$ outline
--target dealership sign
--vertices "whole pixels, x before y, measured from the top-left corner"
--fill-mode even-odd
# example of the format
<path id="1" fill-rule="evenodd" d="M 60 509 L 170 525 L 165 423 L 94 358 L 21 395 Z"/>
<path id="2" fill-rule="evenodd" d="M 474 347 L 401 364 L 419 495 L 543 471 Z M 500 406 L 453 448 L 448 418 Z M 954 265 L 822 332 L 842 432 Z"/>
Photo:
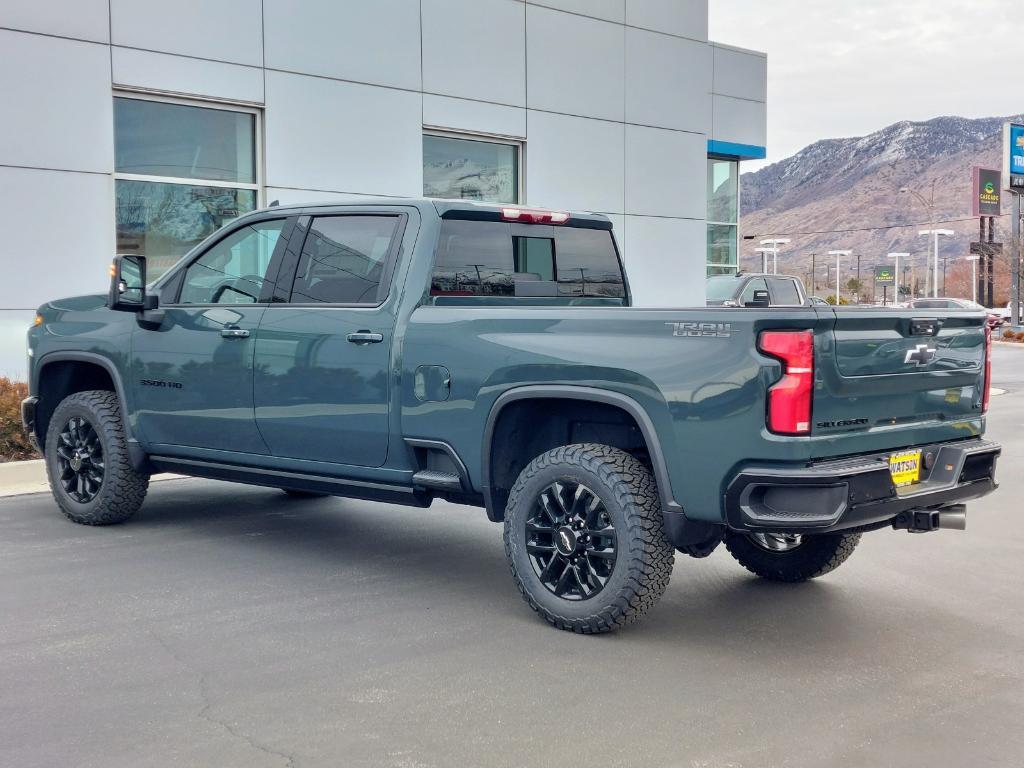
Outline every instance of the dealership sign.
<path id="1" fill-rule="evenodd" d="M 891 285 L 895 284 L 895 277 L 894 268 L 887 266 L 876 266 L 874 269 L 874 275 L 875 283 L 879 285 Z"/>
<path id="2" fill-rule="evenodd" d="M 983 168 L 975 166 L 972 170 L 972 216 L 1001 216 L 1000 192 L 1001 188 L 1001 171 Z"/>
<path id="3" fill-rule="evenodd" d="M 1012 123 L 1005 123 L 1003 138 L 1004 159 L 1003 163 L 1005 169 L 1009 175 L 1009 189 L 1016 189 L 1024 188 L 1024 125 Z"/>

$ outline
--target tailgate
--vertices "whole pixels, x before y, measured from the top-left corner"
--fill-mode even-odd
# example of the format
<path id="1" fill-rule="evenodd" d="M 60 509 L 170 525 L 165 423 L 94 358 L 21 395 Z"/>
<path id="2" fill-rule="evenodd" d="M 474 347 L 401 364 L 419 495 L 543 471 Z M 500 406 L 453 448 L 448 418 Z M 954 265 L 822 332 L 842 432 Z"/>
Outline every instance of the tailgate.
<path id="1" fill-rule="evenodd" d="M 819 335 L 816 347 L 816 385 L 813 403 L 812 433 L 817 439 L 816 456 L 831 456 L 971 437 L 982 432 L 981 407 L 986 342 L 984 314 L 967 311 L 839 308 L 831 311 L 835 318 L 830 332 Z"/>

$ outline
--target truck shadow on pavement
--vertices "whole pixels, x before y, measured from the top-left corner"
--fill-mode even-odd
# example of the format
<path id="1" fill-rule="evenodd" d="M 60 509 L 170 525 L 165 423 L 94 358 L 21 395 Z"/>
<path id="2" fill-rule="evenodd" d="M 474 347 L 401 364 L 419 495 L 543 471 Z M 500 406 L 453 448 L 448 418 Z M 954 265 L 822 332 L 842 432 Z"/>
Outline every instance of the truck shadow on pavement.
<path id="1" fill-rule="evenodd" d="M 422 601 L 423 611 L 442 608 L 450 618 L 462 612 L 464 622 L 491 622 L 497 632 L 541 632 L 563 637 L 528 610 L 514 587 L 504 557 L 500 526 L 486 521 L 480 509 L 439 504 L 426 510 L 337 498 L 292 500 L 275 490 L 209 482 L 177 481 L 158 485 L 138 515 L 123 527 L 136 539 L 184 538 L 202 546 L 217 562 L 236 561 L 256 579 L 273 581 L 280 591 L 305 590 L 314 576 L 325 589 L 371 590 L 377 598 L 401 595 L 401 601 Z M 905 604 L 875 583 L 858 583 L 858 552 L 845 568 L 818 581 L 795 585 L 766 582 L 747 573 L 721 547 L 709 558 L 697 561 L 678 554 L 672 582 L 661 601 L 642 622 L 609 635 L 581 638 L 577 641 L 670 646 L 679 649 L 711 648 L 745 657 L 763 656 L 763 662 L 802 661 L 845 653 L 877 654 L 879 647 L 904 645 L 922 622 Z M 186 495 L 176 492 L 183 482 L 191 484 Z"/>

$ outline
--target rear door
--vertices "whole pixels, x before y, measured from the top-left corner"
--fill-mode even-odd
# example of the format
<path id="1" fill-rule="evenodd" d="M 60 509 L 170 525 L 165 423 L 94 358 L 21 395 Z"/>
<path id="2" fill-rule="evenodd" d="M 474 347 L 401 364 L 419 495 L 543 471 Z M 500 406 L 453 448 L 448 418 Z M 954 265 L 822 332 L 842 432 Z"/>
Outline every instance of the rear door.
<path id="1" fill-rule="evenodd" d="M 818 443 L 819 455 L 887 449 L 930 442 L 966 438 L 980 433 L 986 339 L 984 317 L 977 312 L 922 309 L 904 310 L 837 308 L 832 310 L 835 318 L 831 333 L 819 334 L 816 343 L 816 388 L 813 404 L 812 433 L 817 437 L 846 436 L 831 446 L 828 441 Z M 855 433 L 869 438 L 862 445 L 846 438 Z"/>
<path id="2" fill-rule="evenodd" d="M 386 462 L 389 433 L 389 370 L 397 301 L 389 286 L 409 213 L 375 212 L 302 217 L 290 242 L 281 272 L 295 275 L 280 289 L 262 318 L 256 343 L 254 393 L 256 423 L 273 456 L 378 468 Z"/>

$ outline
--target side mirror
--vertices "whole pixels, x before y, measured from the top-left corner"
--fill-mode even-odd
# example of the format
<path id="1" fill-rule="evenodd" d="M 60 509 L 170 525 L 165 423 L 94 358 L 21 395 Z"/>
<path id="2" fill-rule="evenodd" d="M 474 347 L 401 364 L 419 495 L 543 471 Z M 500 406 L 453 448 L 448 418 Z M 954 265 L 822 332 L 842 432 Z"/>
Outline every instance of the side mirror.
<path id="1" fill-rule="evenodd" d="M 744 305 L 746 307 L 769 307 L 770 305 L 769 291 L 762 289 L 754 291 L 752 300 L 746 301 Z"/>
<path id="2" fill-rule="evenodd" d="M 113 310 L 122 311 L 139 312 L 152 308 L 146 296 L 146 262 L 144 256 L 136 255 L 117 255 L 111 267 L 111 282 L 108 297 L 108 307 Z"/>

